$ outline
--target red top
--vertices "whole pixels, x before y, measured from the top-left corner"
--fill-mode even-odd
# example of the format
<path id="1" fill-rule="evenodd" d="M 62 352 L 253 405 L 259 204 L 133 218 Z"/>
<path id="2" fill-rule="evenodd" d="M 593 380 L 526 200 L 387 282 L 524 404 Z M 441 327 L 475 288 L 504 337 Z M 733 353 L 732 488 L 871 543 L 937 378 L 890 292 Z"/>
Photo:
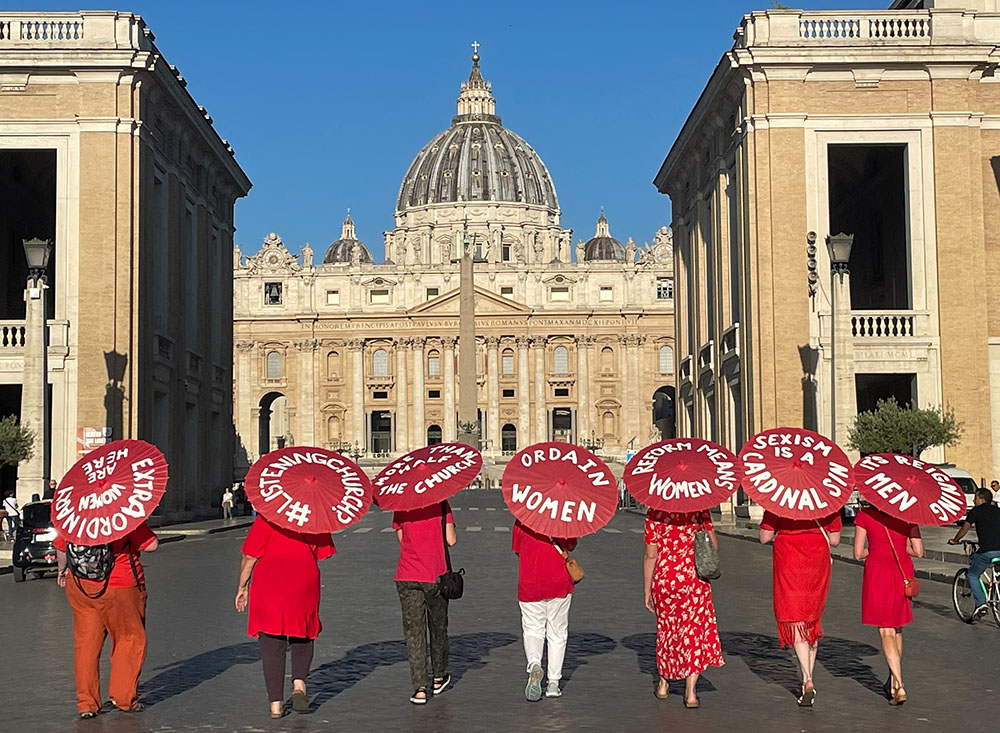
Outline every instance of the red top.
<path id="1" fill-rule="evenodd" d="M 322 629 L 318 614 L 320 595 L 320 575 L 317 562 L 334 555 L 336 551 L 331 534 L 304 534 L 277 527 L 259 515 L 251 527 L 242 547 L 243 554 L 258 559 L 253 570 L 248 607 L 248 635 L 255 636 L 261 632 L 273 635 L 315 639 Z"/>
<path id="2" fill-rule="evenodd" d="M 455 524 L 449 503 L 445 501 L 420 509 L 394 512 L 392 525 L 393 529 L 402 532 L 397 570 L 394 580 L 433 583 L 447 570 L 444 548 L 444 532 L 442 526 L 442 510 L 445 514 L 447 524 Z"/>
<path id="3" fill-rule="evenodd" d="M 577 539 L 553 539 L 533 531 L 517 520 L 512 531 L 512 549 L 519 557 L 518 601 L 533 602 L 565 597 L 573 592 L 574 587 L 566 566 L 566 561 L 556 548 L 554 542 L 567 552 L 573 551 L 577 544 Z"/>
<path id="4" fill-rule="evenodd" d="M 144 570 L 139 559 L 140 551 L 149 547 L 157 537 L 143 521 L 137 528 L 123 538 L 110 543 L 111 551 L 115 557 L 113 567 L 108 582 L 108 587 L 125 588 L 144 585 Z M 54 547 L 58 550 L 65 552 L 67 548 L 67 540 L 60 534 L 53 541 Z M 81 579 L 81 583 L 88 583 L 95 588 L 100 588 L 104 586 L 104 582 L 97 582 Z M 135 566 L 135 574 L 132 569 L 133 561 Z"/>
<path id="5" fill-rule="evenodd" d="M 761 529 L 781 532 L 785 534 L 797 534 L 809 532 L 820 533 L 820 526 L 828 533 L 842 530 L 842 522 L 839 512 L 817 520 L 796 520 L 784 518 L 765 510 L 760 526 Z"/>

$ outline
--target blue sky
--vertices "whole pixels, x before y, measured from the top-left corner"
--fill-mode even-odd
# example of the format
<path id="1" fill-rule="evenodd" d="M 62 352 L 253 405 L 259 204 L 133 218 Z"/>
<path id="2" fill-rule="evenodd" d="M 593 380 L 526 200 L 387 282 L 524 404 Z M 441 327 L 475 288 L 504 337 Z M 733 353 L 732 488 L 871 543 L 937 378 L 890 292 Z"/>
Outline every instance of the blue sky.
<path id="1" fill-rule="evenodd" d="M 221 135 L 230 141 L 255 187 L 236 207 L 236 240 L 246 252 L 256 251 L 267 232 L 277 231 L 294 252 L 308 240 L 319 255 L 337 237 L 348 206 L 362 238 L 381 262 L 383 231 L 392 227 L 395 200 L 402 177 L 419 148 L 450 123 L 460 83 L 469 73 L 470 41 L 479 40 L 483 74 L 491 83 L 504 124 L 525 138 L 541 155 L 555 180 L 565 226 L 574 229 L 574 238 L 590 238 L 601 206 L 605 207 L 615 237 L 643 242 L 669 220 L 669 200 L 650 184 L 670 145 L 720 57 L 732 45 L 732 35 L 744 13 L 769 5 L 768 0 L 569 2 L 314 2 L 284 3 L 224 0 L 136 0 L 124 8 L 143 15 L 167 61 L 178 66 L 196 100 L 208 109 Z M 787 4 L 811 8 L 886 8 L 890 0 L 823 0 Z M 27 10 L 73 10 L 88 6 L 79 2 L 15 2 L 11 4 Z"/>

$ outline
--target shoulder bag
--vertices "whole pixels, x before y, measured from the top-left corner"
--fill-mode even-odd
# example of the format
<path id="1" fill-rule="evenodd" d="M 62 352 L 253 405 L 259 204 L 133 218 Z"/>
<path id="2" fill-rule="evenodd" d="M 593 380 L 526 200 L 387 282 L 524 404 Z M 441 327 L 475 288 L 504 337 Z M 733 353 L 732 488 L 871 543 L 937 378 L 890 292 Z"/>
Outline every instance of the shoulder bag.
<path id="1" fill-rule="evenodd" d="M 438 577 L 437 582 L 442 597 L 448 600 L 460 599 L 464 592 L 464 567 L 457 571 L 453 571 L 451 562 L 446 530 L 447 520 L 447 512 L 442 501 L 442 536 L 447 569 L 445 573 Z"/>
<path id="2" fill-rule="evenodd" d="M 571 557 L 568 551 L 563 550 L 558 543 L 553 542 L 554 547 L 558 551 L 565 561 L 567 571 L 573 583 L 577 584 L 583 579 L 585 574 L 583 569 L 576 559 Z"/>
<path id="3" fill-rule="evenodd" d="M 710 535 L 703 522 L 694 535 L 694 552 L 695 568 L 698 576 L 704 580 L 715 580 L 721 578 L 721 572 L 720 561 L 717 549 L 712 542 Z"/>
<path id="4" fill-rule="evenodd" d="M 903 581 L 903 589 L 904 595 L 908 598 L 913 598 L 918 596 L 920 589 L 920 581 L 915 577 L 908 577 L 904 572 L 891 536 L 887 527 L 883 527 L 885 531 L 898 568 Z"/>

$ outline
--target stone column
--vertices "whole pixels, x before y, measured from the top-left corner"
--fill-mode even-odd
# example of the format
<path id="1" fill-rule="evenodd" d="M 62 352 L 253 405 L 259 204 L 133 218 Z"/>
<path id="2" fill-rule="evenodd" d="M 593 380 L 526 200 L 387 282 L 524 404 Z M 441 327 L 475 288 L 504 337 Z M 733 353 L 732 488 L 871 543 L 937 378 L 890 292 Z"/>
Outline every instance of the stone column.
<path id="1" fill-rule="evenodd" d="M 20 424 L 34 432 L 34 440 L 31 457 L 19 464 L 16 494 L 19 507 L 30 501 L 32 494 L 43 495 L 45 490 L 46 422 L 46 387 L 47 383 L 45 306 L 44 289 L 41 282 L 32 288 L 30 282 L 24 293 L 26 311 L 22 375 L 22 385 L 20 415 Z"/>
<path id="2" fill-rule="evenodd" d="M 639 347 L 642 337 L 635 334 L 626 334 L 621 337 L 621 342 L 625 348 L 625 372 L 623 376 L 623 388 L 624 400 L 622 426 L 623 430 L 622 436 L 623 448 L 628 449 L 629 442 L 635 439 L 631 446 L 637 451 L 643 445 L 642 438 L 639 434 L 639 420 L 640 406 L 638 393 L 639 373 Z"/>
<path id="3" fill-rule="evenodd" d="M 577 443 L 589 438 L 591 427 L 591 416 L 592 408 L 589 396 L 589 371 L 588 367 L 590 346 L 593 342 L 593 337 L 583 336 L 577 339 L 577 373 L 576 378 L 578 405 L 577 410 Z"/>
<path id="4" fill-rule="evenodd" d="M 546 342 L 544 337 L 533 337 L 532 344 L 535 354 L 535 442 L 544 442 L 548 440 L 547 400 L 547 377 L 545 365 L 545 354 Z"/>
<path id="5" fill-rule="evenodd" d="M 833 340 L 832 347 L 833 364 L 831 377 L 834 381 L 835 395 L 835 423 L 830 438 L 836 442 L 846 444 L 851 426 L 857 413 L 857 406 L 851 310 L 850 274 L 832 275 L 833 310 L 832 331 Z"/>
<path id="6" fill-rule="evenodd" d="M 426 396 L 424 381 L 424 353 L 425 337 L 416 337 L 411 340 L 412 351 L 413 413 L 412 428 L 410 434 L 410 450 L 426 446 L 426 433 L 424 411 L 424 403 Z"/>
<path id="7" fill-rule="evenodd" d="M 491 455 L 496 455 L 500 450 L 499 399 L 499 361 L 498 357 L 499 337 L 490 336 L 485 339 L 487 348 L 487 418 L 486 422 L 487 432 L 486 438 L 492 445 Z"/>
<path id="8" fill-rule="evenodd" d="M 258 443 L 257 422 L 253 415 L 255 406 L 252 402 L 252 394 L 253 378 L 251 372 L 252 353 L 256 346 L 254 341 L 236 341 L 236 361 L 233 382 L 236 389 L 236 403 L 234 421 L 238 435 L 238 440 L 235 450 L 234 467 L 236 476 L 243 477 L 257 456 Z"/>
<path id="9" fill-rule="evenodd" d="M 315 407 L 316 403 L 315 394 L 315 359 L 319 345 L 319 341 L 315 339 L 307 339 L 295 343 L 299 360 L 301 385 L 299 402 L 301 406 L 302 414 L 299 418 L 298 427 L 298 434 L 293 434 L 298 445 L 315 446 Z"/>
<path id="10" fill-rule="evenodd" d="M 443 349 L 442 349 L 444 392 L 444 414 L 443 437 L 444 442 L 454 442 L 457 438 L 456 409 L 455 352 L 456 338 L 449 336 L 442 339 Z"/>
<path id="11" fill-rule="evenodd" d="M 518 404 L 517 446 L 518 450 L 532 443 L 530 432 L 530 390 L 528 349 L 531 342 L 530 338 L 526 336 L 519 336 L 516 340 L 518 355 L 517 373 L 518 377 L 518 386 L 517 390 Z"/>
<path id="12" fill-rule="evenodd" d="M 397 339 L 395 344 L 396 354 L 396 368 L 395 383 L 396 395 L 395 444 L 396 452 L 401 454 L 409 451 L 408 409 L 407 390 L 407 375 L 406 364 L 407 350 L 410 346 L 410 339 Z"/>
<path id="13" fill-rule="evenodd" d="M 364 341 L 360 339 L 352 339 L 347 342 L 347 347 L 351 354 L 352 365 L 351 372 L 352 394 L 352 403 L 351 408 L 353 441 L 357 441 L 359 447 L 367 449 L 366 442 L 364 398 L 365 394 L 364 383 Z"/>

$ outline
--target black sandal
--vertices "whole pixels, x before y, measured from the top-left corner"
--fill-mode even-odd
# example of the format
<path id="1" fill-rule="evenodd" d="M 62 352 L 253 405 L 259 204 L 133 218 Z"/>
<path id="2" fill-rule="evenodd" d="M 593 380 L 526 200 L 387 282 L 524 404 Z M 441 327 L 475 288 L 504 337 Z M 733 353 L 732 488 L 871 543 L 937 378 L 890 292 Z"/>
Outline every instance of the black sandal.
<path id="1" fill-rule="evenodd" d="M 98 714 L 96 711 L 85 711 L 80 713 L 79 714 L 79 719 L 83 720 L 96 718 Z"/>
<path id="2" fill-rule="evenodd" d="M 421 687 L 416 689 L 414 693 L 410 698 L 410 702 L 416 705 L 423 705 L 428 702 L 427 693 L 426 687 Z M 421 693 L 425 696 L 421 698 L 416 696 Z"/>
<path id="3" fill-rule="evenodd" d="M 444 691 L 450 684 L 452 680 L 450 674 L 443 677 L 435 677 L 433 680 L 433 691 L 434 695 L 437 695 Z"/>
<path id="4" fill-rule="evenodd" d="M 287 716 L 291 713 L 287 706 L 283 706 L 280 712 L 278 713 L 271 712 L 270 715 L 271 719 L 279 719 Z"/>
<path id="5" fill-rule="evenodd" d="M 310 709 L 306 692 L 299 690 L 294 690 L 291 695 L 292 707 L 294 711 L 299 713 L 306 712 Z"/>

